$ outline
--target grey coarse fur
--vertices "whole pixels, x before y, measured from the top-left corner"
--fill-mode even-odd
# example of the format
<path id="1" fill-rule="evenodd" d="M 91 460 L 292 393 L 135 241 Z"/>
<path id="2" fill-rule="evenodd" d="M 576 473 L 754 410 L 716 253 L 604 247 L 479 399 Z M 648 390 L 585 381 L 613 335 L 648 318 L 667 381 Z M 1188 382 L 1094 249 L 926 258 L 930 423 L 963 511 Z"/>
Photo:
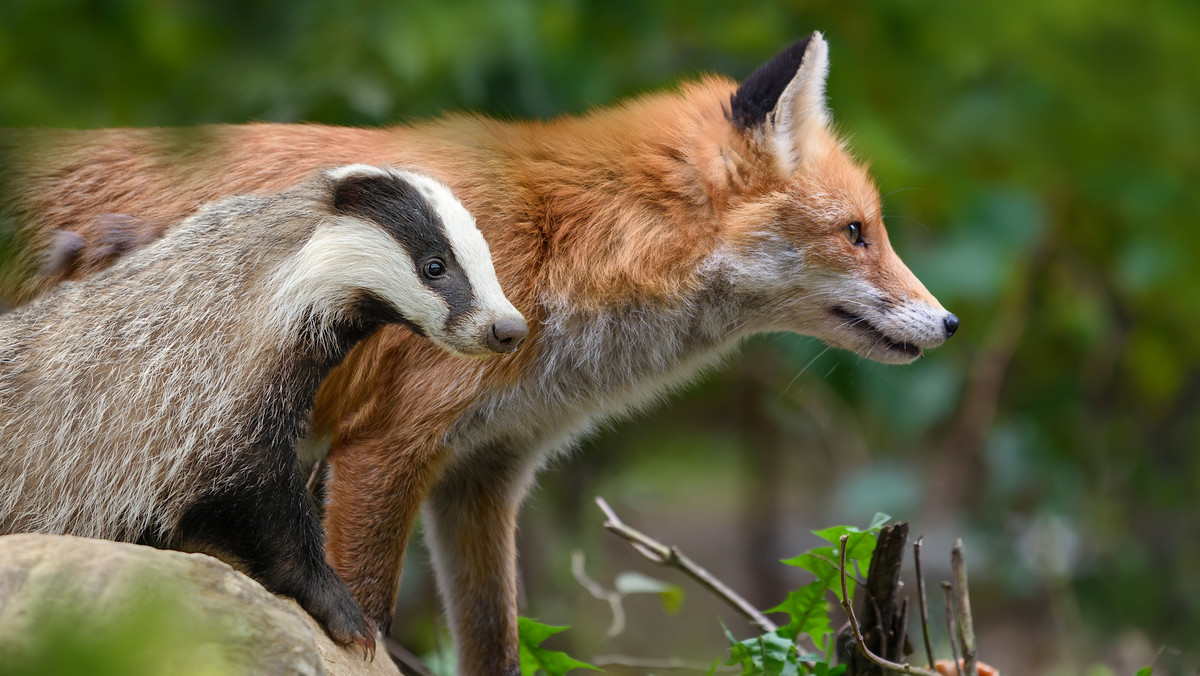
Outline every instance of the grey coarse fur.
<path id="1" fill-rule="evenodd" d="M 0 319 L 0 532 L 43 532 L 125 540 L 171 540 L 183 514 L 202 496 L 221 493 L 233 482 L 247 482 L 242 469 L 254 467 L 247 455 L 262 452 L 260 446 L 290 446 L 306 432 L 307 410 L 293 410 L 311 404 L 311 394 L 287 390 L 316 386 L 308 381 L 333 365 L 312 358 L 338 349 L 348 322 L 353 329 L 354 297 L 334 294 L 313 303 L 311 287 L 295 297 L 278 287 L 294 278 L 288 267 L 319 225 L 372 228 L 374 224 L 333 214 L 330 179 L 320 175 L 287 192 L 272 196 L 238 197 L 219 202 L 170 230 L 164 237 L 91 279 L 70 283 Z M 310 354 L 296 348 L 307 340 Z"/>

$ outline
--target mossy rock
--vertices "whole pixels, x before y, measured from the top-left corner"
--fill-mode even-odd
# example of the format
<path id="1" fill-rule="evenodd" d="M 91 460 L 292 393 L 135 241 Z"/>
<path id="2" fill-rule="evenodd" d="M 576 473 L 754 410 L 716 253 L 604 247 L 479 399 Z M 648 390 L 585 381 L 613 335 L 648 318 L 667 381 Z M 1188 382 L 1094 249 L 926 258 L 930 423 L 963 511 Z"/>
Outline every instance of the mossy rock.
<path id="1" fill-rule="evenodd" d="M 54 674 L 64 676 L 75 674 L 135 676 L 165 674 L 188 676 L 265 675 L 339 676 L 352 674 L 398 676 L 399 672 L 382 651 L 369 663 L 356 648 L 343 648 L 332 643 L 317 623 L 292 600 L 273 595 L 256 582 L 213 557 L 76 537 L 22 534 L 0 537 L 0 674 L 5 676 Z"/>

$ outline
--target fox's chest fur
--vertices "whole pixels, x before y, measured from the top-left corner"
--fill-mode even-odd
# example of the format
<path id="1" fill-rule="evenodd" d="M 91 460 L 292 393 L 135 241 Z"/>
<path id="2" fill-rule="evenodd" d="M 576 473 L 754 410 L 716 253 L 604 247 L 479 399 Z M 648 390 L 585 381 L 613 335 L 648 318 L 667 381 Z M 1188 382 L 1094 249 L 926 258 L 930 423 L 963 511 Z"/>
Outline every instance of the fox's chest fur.
<path id="1" fill-rule="evenodd" d="M 458 456 L 469 456 L 473 451 L 501 444 L 522 454 L 525 462 L 539 463 L 608 420 L 637 412 L 687 383 L 734 350 L 742 339 L 760 329 L 762 314 L 770 312 L 771 302 L 744 284 L 753 274 L 739 268 L 736 257 L 721 251 L 711 253 L 693 273 L 696 282 L 689 291 L 672 298 L 653 301 L 629 301 L 600 309 L 584 310 L 567 298 L 544 297 L 539 301 L 544 314 L 535 352 L 518 379 L 504 388 L 484 389 L 451 428 L 446 441 Z"/>

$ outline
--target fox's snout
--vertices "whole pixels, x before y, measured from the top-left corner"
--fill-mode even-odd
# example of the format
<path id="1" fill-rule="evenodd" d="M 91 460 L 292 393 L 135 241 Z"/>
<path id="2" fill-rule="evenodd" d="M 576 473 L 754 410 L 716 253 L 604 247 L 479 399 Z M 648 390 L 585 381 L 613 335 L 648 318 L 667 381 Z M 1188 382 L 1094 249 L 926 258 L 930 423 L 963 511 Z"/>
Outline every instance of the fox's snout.
<path id="1" fill-rule="evenodd" d="M 948 338 L 953 336 L 957 330 L 959 325 L 959 320 L 957 316 L 949 312 L 943 321 L 946 332 L 946 337 Z"/>

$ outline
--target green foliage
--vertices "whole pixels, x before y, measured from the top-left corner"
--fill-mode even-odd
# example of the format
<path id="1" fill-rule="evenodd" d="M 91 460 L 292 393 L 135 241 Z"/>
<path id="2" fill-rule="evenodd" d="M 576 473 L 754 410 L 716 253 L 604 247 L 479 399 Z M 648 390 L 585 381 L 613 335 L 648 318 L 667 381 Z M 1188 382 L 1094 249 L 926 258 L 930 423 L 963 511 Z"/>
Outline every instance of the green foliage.
<path id="1" fill-rule="evenodd" d="M 684 590 L 677 585 L 670 584 L 635 571 L 626 571 L 617 575 L 614 583 L 615 589 L 620 595 L 639 594 L 657 594 L 665 612 L 671 615 L 678 614 L 685 598 Z"/>
<path id="2" fill-rule="evenodd" d="M 549 676 L 560 676 L 574 669 L 582 669 L 599 670 L 593 666 L 570 657 L 565 652 L 551 651 L 539 646 L 546 639 L 569 628 L 565 626 L 558 627 L 546 625 L 522 616 L 519 620 L 519 644 L 521 676 L 532 676 L 540 671 Z"/>
<path id="3" fill-rule="evenodd" d="M 825 641 L 832 631 L 827 607 L 826 592 L 831 582 L 831 579 L 820 578 L 797 590 L 791 591 L 784 602 L 767 611 L 788 613 L 790 622 L 778 631 L 784 637 L 793 639 L 803 633 L 808 635 L 820 651 L 825 652 L 829 649 Z"/>
<path id="4" fill-rule="evenodd" d="M 801 659 L 806 659 L 812 656 L 801 656 L 793 640 L 784 636 L 779 632 L 772 632 L 739 642 L 728 629 L 724 629 L 731 646 L 731 655 L 726 665 L 740 665 L 744 676 L 758 675 L 777 676 L 797 676 L 802 673 Z"/>
<path id="5" fill-rule="evenodd" d="M 727 665 L 741 665 L 743 676 L 797 676 L 815 674 L 822 676 L 836 676 L 844 671 L 845 665 L 834 666 L 834 640 L 829 613 L 828 591 L 841 601 L 841 536 L 846 536 L 847 593 L 854 602 L 853 569 L 865 578 L 869 571 L 870 560 L 875 548 L 879 531 L 891 517 L 877 512 L 865 529 L 841 525 L 813 532 L 834 545 L 815 548 L 784 563 L 802 568 L 813 574 L 816 580 L 790 593 L 784 602 L 768 611 L 787 613 L 790 619 L 785 626 L 757 637 L 738 641 L 726 627 L 725 632 L 732 648 Z M 802 633 L 809 636 L 820 653 L 800 654 L 795 640 Z"/>
<path id="6" fill-rule="evenodd" d="M 1152 676 L 1152 667 L 1148 666 L 1140 669 L 1136 672 L 1135 676 Z"/>

